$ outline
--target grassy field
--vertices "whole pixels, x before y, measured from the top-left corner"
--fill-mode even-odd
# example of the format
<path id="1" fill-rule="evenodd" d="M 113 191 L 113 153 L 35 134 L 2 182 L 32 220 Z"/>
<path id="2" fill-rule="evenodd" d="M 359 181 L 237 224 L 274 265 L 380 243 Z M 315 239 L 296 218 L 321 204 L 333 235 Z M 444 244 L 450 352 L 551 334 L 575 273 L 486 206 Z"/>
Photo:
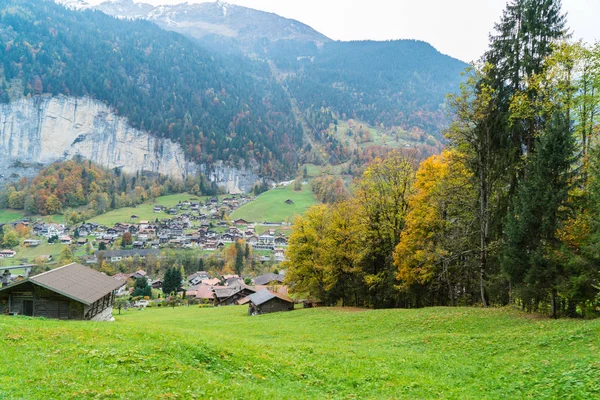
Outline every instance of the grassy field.
<path id="1" fill-rule="evenodd" d="M 23 212 L 19 210 L 5 209 L 0 209 L 0 224 L 6 223 L 18 220 L 22 218 L 23 218 L 24 214 Z"/>
<path id="2" fill-rule="evenodd" d="M 113 323 L 100 323 L 44 320 L 24 317 L 0 317 L 0 341 L 3 361 L 0 399 L 272 399 L 276 398 L 305 399 L 398 399 L 433 398 L 474 399 L 556 398 L 587 399 L 600 397 L 600 321 L 549 320 L 533 318 L 508 309 L 439 308 L 416 310 L 361 311 L 349 309 L 311 309 L 253 317 L 247 317 L 245 306 L 217 308 L 182 307 L 174 309 L 155 308 L 142 311 L 128 311 Z"/>
<path id="3" fill-rule="evenodd" d="M 311 190 L 309 185 L 304 185 L 302 191 L 293 191 L 293 185 L 287 186 L 273 189 L 259 195 L 255 200 L 248 203 L 238 209 L 231 215 L 231 219 L 234 220 L 239 218 L 258 223 L 266 221 L 271 222 L 283 222 L 287 220 L 292 222 L 295 215 L 302 214 L 311 206 L 318 203 Z M 284 202 L 289 199 L 293 201 L 291 205 Z"/>
<path id="4" fill-rule="evenodd" d="M 146 203 L 133 207 L 122 208 L 102 214 L 90 219 L 90 222 L 98 223 L 107 226 L 112 226 L 118 222 L 131 222 L 131 216 L 135 215 L 139 217 L 138 221 L 141 220 L 146 220 L 153 221 L 157 218 L 161 219 L 169 216 L 164 213 L 154 213 L 153 209 L 155 205 L 161 205 L 167 207 L 172 207 L 182 201 L 194 199 L 194 201 L 205 201 L 206 197 L 198 197 L 184 193 L 159 197 L 152 203 Z"/>

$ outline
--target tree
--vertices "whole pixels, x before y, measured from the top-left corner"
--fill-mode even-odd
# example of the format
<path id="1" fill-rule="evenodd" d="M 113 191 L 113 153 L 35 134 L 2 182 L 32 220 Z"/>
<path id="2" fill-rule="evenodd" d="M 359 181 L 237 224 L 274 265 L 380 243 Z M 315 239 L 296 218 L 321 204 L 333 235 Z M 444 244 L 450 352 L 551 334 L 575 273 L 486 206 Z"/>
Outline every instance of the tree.
<path id="1" fill-rule="evenodd" d="M 163 278 L 163 283 L 162 288 L 164 295 L 169 295 L 173 293 L 177 293 L 181 286 L 182 278 L 181 271 L 177 268 L 173 267 L 167 269 Z"/>
<path id="2" fill-rule="evenodd" d="M 3 246 L 11 249 L 14 248 L 18 246 L 20 241 L 17 232 L 13 229 L 9 229 L 7 225 L 3 229 L 4 233 L 3 240 Z"/>
<path id="3" fill-rule="evenodd" d="M 152 290 L 146 278 L 147 277 L 138 277 L 140 278 L 136 278 L 134 285 L 134 289 L 132 293 L 132 297 L 137 297 L 139 296 L 144 297 L 148 297 L 152 298 Z"/>
<path id="4" fill-rule="evenodd" d="M 75 258 L 71 250 L 70 246 L 64 246 L 61 251 L 59 256 L 59 260 L 58 260 L 60 265 L 65 265 L 70 263 L 74 261 Z"/>
<path id="5" fill-rule="evenodd" d="M 50 215 L 59 214 L 62 208 L 62 206 L 60 201 L 55 195 L 51 195 L 46 199 L 45 208 L 45 214 Z"/>
<path id="6" fill-rule="evenodd" d="M 107 250 L 105 242 L 100 242 L 98 246 L 98 250 L 100 251 L 103 251 Z"/>
<path id="7" fill-rule="evenodd" d="M 133 242 L 132 234 L 131 233 L 127 231 L 122 236 L 122 241 L 121 239 L 122 245 L 122 247 L 125 247 L 131 245 Z"/>
<path id="8" fill-rule="evenodd" d="M 122 297 L 117 297 L 115 300 L 113 307 L 118 309 L 119 313 L 120 316 L 121 314 L 121 309 L 125 307 L 129 304 L 129 302 L 126 298 Z"/>
<path id="9" fill-rule="evenodd" d="M 456 296 L 463 296 L 466 304 L 470 302 L 475 288 L 473 282 L 477 281 L 473 267 L 475 255 L 473 244 L 475 240 L 474 214 L 473 206 L 476 202 L 476 192 L 472 184 L 471 175 L 461 161 L 461 156 L 454 151 L 446 150 L 439 156 L 433 156 L 422 162 L 417 172 L 414 192 L 410 199 L 410 210 L 406 218 L 406 226 L 394 253 L 395 264 L 398 268 L 399 289 L 406 295 L 406 306 L 417 307 L 425 305 L 456 305 Z"/>
<path id="10" fill-rule="evenodd" d="M 393 307 L 399 304 L 398 294 L 395 289 L 397 270 L 393 261 L 393 251 L 399 242 L 409 208 L 409 198 L 412 192 L 415 175 L 414 159 L 405 156 L 398 152 L 392 152 L 384 159 L 377 158 L 365 171 L 362 178 L 357 182 L 356 198 L 360 206 L 361 233 L 363 250 L 360 255 L 360 263 L 368 295 L 367 304 L 375 308 L 386 307 Z"/>

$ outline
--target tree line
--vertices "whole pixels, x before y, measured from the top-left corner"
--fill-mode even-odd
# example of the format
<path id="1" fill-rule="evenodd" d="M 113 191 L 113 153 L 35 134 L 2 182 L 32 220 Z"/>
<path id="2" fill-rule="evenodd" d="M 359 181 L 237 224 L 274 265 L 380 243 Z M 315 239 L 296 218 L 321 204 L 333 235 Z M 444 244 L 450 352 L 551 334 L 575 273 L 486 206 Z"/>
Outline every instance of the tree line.
<path id="1" fill-rule="evenodd" d="M 490 40 L 490 47 L 480 61 L 467 70 L 460 93 L 449 97 L 456 119 L 446 132 L 447 150 L 420 163 L 397 152 L 374 161 L 356 183 L 352 198 L 330 206 L 318 205 L 296 221 L 288 252 L 287 278 L 292 290 L 331 304 L 338 303 L 372 307 L 416 307 L 442 305 L 497 305 L 516 304 L 528 311 L 570 316 L 597 316 L 600 305 L 600 252 L 600 225 L 596 219 L 600 210 L 600 146 L 598 142 L 600 99 L 600 47 L 570 42 L 560 1 L 513 0 L 509 3 Z"/>

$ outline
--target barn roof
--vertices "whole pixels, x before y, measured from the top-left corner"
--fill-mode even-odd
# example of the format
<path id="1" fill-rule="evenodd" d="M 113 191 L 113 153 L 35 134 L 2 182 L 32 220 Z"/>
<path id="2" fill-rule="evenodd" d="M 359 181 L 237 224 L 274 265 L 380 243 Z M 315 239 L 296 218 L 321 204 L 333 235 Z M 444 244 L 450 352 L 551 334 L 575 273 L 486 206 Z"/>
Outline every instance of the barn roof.
<path id="1" fill-rule="evenodd" d="M 254 283 L 257 285 L 265 285 L 271 282 L 275 281 L 280 282 L 284 282 L 284 275 L 280 274 L 271 273 L 267 273 L 267 274 L 259 276 L 254 279 Z"/>
<path id="2" fill-rule="evenodd" d="M 254 304 L 258 306 L 263 304 L 275 298 L 278 298 L 284 301 L 292 303 L 293 301 L 288 298 L 272 292 L 266 289 L 264 289 L 248 296 L 248 299 Z"/>
<path id="3" fill-rule="evenodd" d="M 66 265 L 29 278 L 20 283 L 30 282 L 67 297 L 86 305 L 90 305 L 115 290 L 124 285 L 124 282 L 105 275 L 92 269 L 76 263 Z M 1 290 L 12 288 L 17 285 L 9 285 Z"/>

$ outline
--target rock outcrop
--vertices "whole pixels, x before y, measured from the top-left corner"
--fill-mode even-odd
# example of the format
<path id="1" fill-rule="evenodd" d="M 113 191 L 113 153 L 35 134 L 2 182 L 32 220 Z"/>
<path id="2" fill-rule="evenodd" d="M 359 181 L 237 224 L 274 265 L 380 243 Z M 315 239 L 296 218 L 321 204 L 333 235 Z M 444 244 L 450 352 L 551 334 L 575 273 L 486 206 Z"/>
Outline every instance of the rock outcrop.
<path id="1" fill-rule="evenodd" d="M 132 174 L 143 171 L 161 174 L 183 180 L 190 174 L 204 172 L 209 179 L 226 188 L 228 192 L 233 193 L 249 191 L 258 178 L 251 170 L 241 170 L 218 163 L 213 166 L 199 166 L 186 160 L 181 146 L 167 139 L 160 139 L 132 127 L 127 119 L 116 115 L 104 103 L 88 98 L 38 96 L 25 98 L 0 106 L 0 184 L 25 176 L 34 177 L 40 168 L 50 163 L 80 156 L 107 168 L 119 168 L 126 173 Z"/>

